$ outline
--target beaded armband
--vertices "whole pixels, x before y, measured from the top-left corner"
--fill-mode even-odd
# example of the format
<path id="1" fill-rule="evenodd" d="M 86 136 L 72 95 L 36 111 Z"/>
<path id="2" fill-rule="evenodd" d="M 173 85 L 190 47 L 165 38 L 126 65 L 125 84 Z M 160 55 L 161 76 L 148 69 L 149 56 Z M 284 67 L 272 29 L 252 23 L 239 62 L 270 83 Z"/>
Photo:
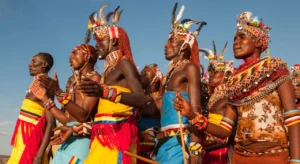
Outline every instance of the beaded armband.
<path id="1" fill-rule="evenodd" d="M 190 155 L 195 156 L 201 156 L 202 150 L 202 145 L 199 143 L 194 142 L 190 142 L 189 147 L 189 151 Z"/>
<path id="2" fill-rule="evenodd" d="M 103 91 L 102 98 L 110 101 L 115 103 L 119 103 L 121 99 L 121 92 L 116 88 L 110 86 L 104 85 L 102 85 L 103 89 Z"/>
<path id="3" fill-rule="evenodd" d="M 300 110 L 296 109 L 292 109 L 294 110 L 290 110 L 284 113 L 283 116 L 285 121 L 284 122 L 287 127 L 300 123 Z"/>
<path id="4" fill-rule="evenodd" d="M 87 123 L 82 123 L 74 125 L 73 126 L 73 135 L 77 135 L 86 136 L 91 135 L 91 131 L 92 127 L 91 129 L 92 125 L 92 122 L 85 122 Z"/>
<path id="5" fill-rule="evenodd" d="M 52 101 L 54 100 L 48 99 L 47 102 L 44 103 L 44 106 L 45 110 L 49 110 L 53 107 L 57 105 Z"/>
<path id="6" fill-rule="evenodd" d="M 290 159 L 290 164 L 300 164 L 300 160 L 298 159 Z"/>
<path id="7" fill-rule="evenodd" d="M 58 97 L 57 95 L 57 99 L 59 103 L 61 103 L 62 106 L 64 106 L 68 104 L 72 99 L 72 95 L 68 93 L 64 92 L 62 92 Z"/>
<path id="8" fill-rule="evenodd" d="M 196 113 L 196 117 L 194 119 L 190 120 L 189 121 L 190 124 L 196 126 L 198 130 L 202 130 L 206 128 L 208 124 L 208 122 L 207 118 L 197 112 Z"/>
<path id="9" fill-rule="evenodd" d="M 230 132 L 231 132 L 232 128 L 234 124 L 234 121 L 228 118 L 218 114 L 209 113 L 209 117 L 208 122 L 209 122 L 221 127 L 226 130 Z"/>

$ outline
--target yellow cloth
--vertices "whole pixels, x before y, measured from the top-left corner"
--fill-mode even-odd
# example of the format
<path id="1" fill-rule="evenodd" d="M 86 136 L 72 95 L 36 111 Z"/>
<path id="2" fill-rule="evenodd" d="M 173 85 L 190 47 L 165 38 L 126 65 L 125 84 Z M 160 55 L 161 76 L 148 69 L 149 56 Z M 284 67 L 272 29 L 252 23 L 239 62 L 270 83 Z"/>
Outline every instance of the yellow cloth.
<path id="1" fill-rule="evenodd" d="M 12 152 L 8 161 L 7 164 L 18 164 L 21 157 L 25 148 L 25 146 L 23 142 L 23 139 L 21 129 L 22 131 L 21 126 L 19 126 L 16 133 L 15 142 Z M 23 110 L 41 116 L 44 114 L 44 108 L 40 105 L 37 103 L 33 101 L 28 99 L 24 99 L 21 108 Z M 19 117 L 20 120 L 27 122 L 29 122 L 36 125 L 38 122 L 38 120 L 28 117 L 25 116 L 20 114 Z"/>
<path id="2" fill-rule="evenodd" d="M 12 152 L 8 161 L 7 164 L 18 164 L 21 157 L 23 153 L 25 146 L 23 143 L 23 140 L 21 132 L 21 126 L 20 128 L 19 126 L 18 131 L 16 135 L 15 144 L 13 148 Z"/>
<path id="3" fill-rule="evenodd" d="M 120 103 L 115 103 L 104 99 L 100 99 L 98 107 L 98 112 L 96 116 L 95 115 L 95 119 L 94 123 L 110 123 L 114 124 L 131 116 L 133 112 L 133 107 L 128 106 Z M 84 164 L 99 164 L 97 163 L 106 164 L 117 164 L 123 159 L 119 159 L 119 152 L 116 147 L 112 149 L 112 150 L 107 147 L 102 146 L 97 139 L 96 137 L 92 142 L 91 145 L 90 151 L 87 158 L 84 160 Z M 130 145 L 130 152 L 137 154 L 137 147 L 136 143 Z M 122 92 L 130 92 L 130 90 L 126 88 L 116 86 L 112 86 Z M 98 114 L 118 114 L 123 116 L 101 116 L 97 117 Z M 136 159 L 135 158 L 131 158 L 131 163 L 136 163 Z M 102 139 L 102 135 L 100 133 L 99 137 Z"/>

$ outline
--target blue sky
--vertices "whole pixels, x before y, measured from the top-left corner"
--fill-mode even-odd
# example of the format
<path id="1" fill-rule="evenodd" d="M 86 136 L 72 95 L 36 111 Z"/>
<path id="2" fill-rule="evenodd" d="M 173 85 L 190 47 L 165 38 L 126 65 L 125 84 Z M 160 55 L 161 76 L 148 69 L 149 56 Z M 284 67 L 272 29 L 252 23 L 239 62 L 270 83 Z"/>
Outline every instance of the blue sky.
<path id="1" fill-rule="evenodd" d="M 0 0 L 0 48 L 1 52 L 0 69 L 1 78 L 0 93 L 0 154 L 10 154 L 11 148 L 9 144 L 14 125 L 18 115 L 22 100 L 26 94 L 26 90 L 33 78 L 29 76 L 28 69 L 28 65 L 32 56 L 40 52 L 49 52 L 54 56 L 55 62 L 54 66 L 50 74 L 52 76 L 54 68 L 57 71 L 61 86 L 65 86 L 67 78 L 71 75 L 68 58 L 72 48 L 83 42 L 85 32 L 87 27 L 88 15 L 94 11 L 98 11 L 101 5 L 107 3 L 111 6 L 105 9 L 105 13 L 113 10 L 117 5 L 121 5 L 121 9 L 124 9 L 119 25 L 125 29 L 130 37 L 132 52 L 136 63 L 141 68 L 146 64 L 156 62 L 165 74 L 168 62 L 164 58 L 164 47 L 171 29 L 170 24 L 171 12 L 175 1 L 157 0 L 146 1 L 138 0 L 109 1 L 105 0 Z M 265 0 L 254 0 L 248 1 L 232 0 L 228 1 L 220 0 L 184 0 L 178 1 L 180 5 L 184 4 L 186 8 L 182 18 L 191 18 L 197 20 L 203 20 L 207 22 L 207 26 L 203 28 L 198 39 L 201 48 L 212 48 L 212 40 L 215 40 L 217 47 L 219 53 L 227 40 L 228 45 L 225 55 L 225 60 L 232 60 L 233 56 L 232 47 L 233 39 L 236 29 L 236 16 L 243 11 L 252 11 L 254 15 L 262 17 L 266 25 L 272 26 L 271 37 L 272 41 L 270 45 L 271 56 L 282 58 L 291 66 L 296 63 L 300 63 L 299 57 L 297 56 L 300 36 L 299 32 L 300 26 L 299 22 L 300 12 L 298 8 L 300 1 L 296 0 L 283 1 Z M 100 73 L 103 69 L 103 62 L 98 62 L 98 70 Z M 201 64 L 207 65 L 207 61 L 201 59 Z M 94 46 L 94 40 L 90 43 Z M 236 65 L 241 62 L 237 60 Z"/>

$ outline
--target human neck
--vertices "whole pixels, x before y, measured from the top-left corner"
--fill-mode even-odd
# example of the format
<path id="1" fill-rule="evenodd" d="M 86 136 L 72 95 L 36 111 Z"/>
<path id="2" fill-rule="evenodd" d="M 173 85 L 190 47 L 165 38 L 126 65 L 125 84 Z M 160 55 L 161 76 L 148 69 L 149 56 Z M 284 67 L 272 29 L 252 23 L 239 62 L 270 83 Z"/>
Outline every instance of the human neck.
<path id="1" fill-rule="evenodd" d="M 88 63 L 83 69 L 82 67 L 82 70 L 80 72 L 81 75 L 86 75 L 86 74 L 91 72 L 94 71 L 94 66 L 93 65 Z"/>
<path id="2" fill-rule="evenodd" d="M 151 94 L 159 91 L 159 87 L 157 87 L 156 83 L 151 84 L 150 86 L 145 89 L 145 94 L 147 95 L 151 95 Z"/>
<path id="3" fill-rule="evenodd" d="M 261 57 L 261 53 L 255 52 L 255 53 L 245 58 L 244 59 L 245 63 L 248 63 L 258 59 Z"/>
<path id="4" fill-rule="evenodd" d="M 173 61 L 173 64 L 176 64 L 185 60 L 188 60 L 189 59 L 185 53 L 183 52 L 181 52 L 181 54 L 175 57 L 174 57 L 172 61 Z"/>

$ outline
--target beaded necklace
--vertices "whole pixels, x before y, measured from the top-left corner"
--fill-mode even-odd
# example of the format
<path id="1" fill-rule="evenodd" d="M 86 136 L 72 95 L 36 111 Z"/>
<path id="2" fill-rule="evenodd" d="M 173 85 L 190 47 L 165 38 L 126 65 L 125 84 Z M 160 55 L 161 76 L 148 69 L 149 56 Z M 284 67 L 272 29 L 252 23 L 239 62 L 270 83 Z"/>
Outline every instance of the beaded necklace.
<path id="1" fill-rule="evenodd" d="M 105 61 L 104 70 L 101 76 L 101 79 L 100 84 L 104 84 L 104 80 L 107 75 L 113 70 L 115 69 L 115 67 L 119 61 L 120 59 L 121 54 L 120 50 L 115 50 L 117 51 L 114 51 L 107 55 L 107 58 L 106 56 Z"/>
<path id="2" fill-rule="evenodd" d="M 172 65 L 170 66 L 168 71 L 166 75 L 163 80 L 163 87 L 165 90 L 166 92 L 167 90 L 168 84 L 173 74 L 177 72 L 183 68 L 184 68 L 185 65 L 191 61 L 187 59 L 184 59 L 184 60 L 177 62 L 172 68 Z"/>

